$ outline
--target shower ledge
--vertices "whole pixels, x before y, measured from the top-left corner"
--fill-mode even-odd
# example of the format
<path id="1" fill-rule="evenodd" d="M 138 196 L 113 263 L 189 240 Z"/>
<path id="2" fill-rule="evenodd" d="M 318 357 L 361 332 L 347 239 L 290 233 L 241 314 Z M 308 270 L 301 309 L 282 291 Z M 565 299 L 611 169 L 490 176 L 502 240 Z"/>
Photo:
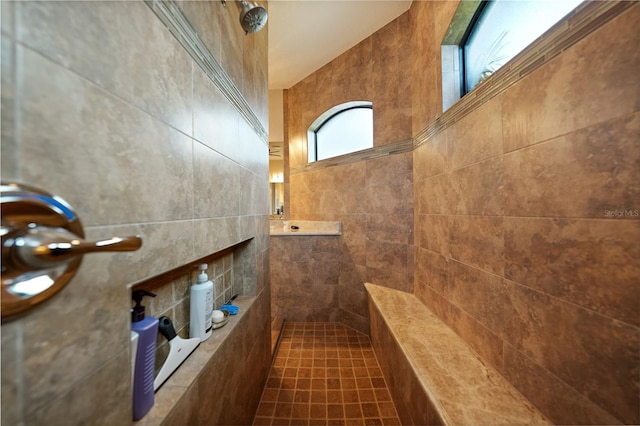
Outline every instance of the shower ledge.
<path id="1" fill-rule="evenodd" d="M 337 236 L 342 235 L 342 222 L 322 221 L 289 220 L 289 226 L 296 226 L 300 229 L 294 230 L 289 229 L 285 230 L 283 228 L 283 220 L 271 220 L 270 225 L 270 236 Z"/>

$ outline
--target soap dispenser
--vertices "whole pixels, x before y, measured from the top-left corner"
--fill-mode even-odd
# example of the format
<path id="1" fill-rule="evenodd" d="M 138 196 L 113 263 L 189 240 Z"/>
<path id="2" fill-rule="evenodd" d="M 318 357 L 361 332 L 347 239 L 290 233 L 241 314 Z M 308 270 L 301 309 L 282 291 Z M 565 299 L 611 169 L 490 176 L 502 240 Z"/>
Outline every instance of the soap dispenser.
<path id="1" fill-rule="evenodd" d="M 133 420 L 139 420 L 151 409 L 154 404 L 154 378 L 156 345 L 159 323 L 158 319 L 151 316 L 145 316 L 145 307 L 141 305 L 142 300 L 144 296 L 148 296 L 155 297 L 155 294 L 144 290 L 137 290 L 132 292 L 132 297 L 136 304 L 132 311 L 132 330 L 138 333 L 138 349 L 136 354 L 133 385 Z"/>
<path id="2" fill-rule="evenodd" d="M 192 285 L 190 292 L 190 338 L 199 338 L 202 342 L 212 335 L 213 293 L 213 284 L 208 278 L 206 271 L 208 264 L 199 264 L 200 273 L 197 279 L 197 282 Z"/>

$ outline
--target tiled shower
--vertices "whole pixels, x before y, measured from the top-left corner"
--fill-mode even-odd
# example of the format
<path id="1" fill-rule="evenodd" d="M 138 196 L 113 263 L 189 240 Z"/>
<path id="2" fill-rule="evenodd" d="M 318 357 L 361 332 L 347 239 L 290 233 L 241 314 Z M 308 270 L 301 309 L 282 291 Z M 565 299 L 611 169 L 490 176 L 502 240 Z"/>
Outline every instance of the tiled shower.
<path id="1" fill-rule="evenodd" d="M 145 242 L 138 253 L 87 256 L 77 277 L 60 295 L 26 317 L 2 324 L 2 424 L 128 424 L 131 417 L 129 369 L 130 287 L 161 276 L 169 283 L 163 294 L 172 296 L 169 312 L 184 319 L 183 298 L 173 299 L 186 283 L 170 281 L 173 272 L 233 247 L 233 290 L 251 300 L 244 333 L 233 332 L 197 381 L 174 390 L 182 395 L 178 407 L 165 418 L 181 424 L 248 423 L 262 396 L 261 421 L 277 419 L 278 402 L 293 413 L 286 398 L 307 398 L 305 374 L 314 374 L 315 353 L 303 356 L 304 336 L 358 346 L 349 355 L 341 408 L 328 399 L 312 409 L 336 420 L 395 424 L 394 415 L 366 344 L 370 325 L 364 281 L 415 294 L 432 311 L 555 423 L 638 423 L 638 307 L 640 300 L 640 219 L 629 212 L 639 211 L 639 50 L 640 6 L 624 1 L 575 44 L 471 110 L 442 114 L 440 44 L 458 2 L 415 1 L 410 10 L 285 92 L 285 196 L 290 219 L 341 221 L 344 234 L 327 242 L 293 241 L 286 258 L 275 253 L 289 248 L 269 241 L 268 207 L 267 30 L 247 37 L 237 24 L 237 12 L 216 2 L 4 2 L 0 4 L 2 43 L 2 179 L 24 181 L 65 197 L 80 213 L 89 238 L 139 233 Z M 333 105 L 363 98 L 374 102 L 375 155 L 325 166 L 307 167 L 304 139 L 308 122 Z M 310 371 L 297 372 L 293 395 L 268 382 L 270 305 L 276 304 L 286 318 L 289 303 L 297 305 L 300 317 L 285 326 L 286 343 L 269 374 L 290 379 L 289 364 L 311 362 Z M 221 80 L 172 33 L 153 7 L 171 4 L 170 12 L 183 16 L 224 73 Z M 324 349 L 315 374 L 343 374 L 328 364 L 342 362 Z M 206 398 L 214 387 L 237 383 L 224 399 Z M 310 271 L 317 271 L 310 300 L 300 280 Z M 358 386 L 355 368 L 366 368 L 367 378 Z M 312 425 L 311 404 L 302 415 Z"/>

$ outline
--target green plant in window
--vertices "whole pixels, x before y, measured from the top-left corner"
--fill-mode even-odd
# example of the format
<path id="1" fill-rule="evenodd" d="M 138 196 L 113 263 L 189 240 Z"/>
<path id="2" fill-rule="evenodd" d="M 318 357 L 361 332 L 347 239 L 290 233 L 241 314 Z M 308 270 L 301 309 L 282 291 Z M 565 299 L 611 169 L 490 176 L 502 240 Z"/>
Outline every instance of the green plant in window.
<path id="1" fill-rule="evenodd" d="M 487 52 L 479 57 L 478 61 L 482 65 L 476 69 L 482 69 L 478 83 L 482 82 L 491 75 L 504 64 L 504 60 L 509 56 L 500 53 L 505 45 L 504 41 L 507 35 L 507 31 L 503 31 L 490 46 Z"/>

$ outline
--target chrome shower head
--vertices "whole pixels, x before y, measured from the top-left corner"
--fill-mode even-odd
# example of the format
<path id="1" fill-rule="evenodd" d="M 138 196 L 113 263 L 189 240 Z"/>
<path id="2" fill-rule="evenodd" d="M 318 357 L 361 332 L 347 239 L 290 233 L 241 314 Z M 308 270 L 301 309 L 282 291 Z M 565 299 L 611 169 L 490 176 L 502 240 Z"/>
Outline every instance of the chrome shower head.
<path id="1" fill-rule="evenodd" d="M 242 8 L 240 15 L 240 24 L 247 34 L 256 32 L 262 29 L 266 25 L 268 17 L 266 9 L 254 2 L 244 1 L 239 1 Z"/>

